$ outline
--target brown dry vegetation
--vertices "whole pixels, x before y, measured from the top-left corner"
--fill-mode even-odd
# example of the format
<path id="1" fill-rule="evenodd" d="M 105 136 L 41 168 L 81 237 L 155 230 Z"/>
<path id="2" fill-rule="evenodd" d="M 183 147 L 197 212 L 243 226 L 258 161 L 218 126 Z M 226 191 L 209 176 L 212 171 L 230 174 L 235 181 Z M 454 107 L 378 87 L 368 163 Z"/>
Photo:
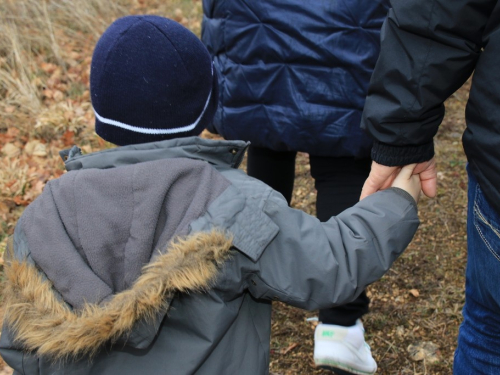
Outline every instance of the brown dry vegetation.
<path id="1" fill-rule="evenodd" d="M 176 19 L 199 35 L 202 11 L 201 0 L 122 0 L 111 2 L 100 0 L 71 1 L 67 0 L 0 0 L 0 172 L 0 253 L 4 248 L 7 235 L 11 234 L 17 219 L 24 209 L 42 190 L 47 181 L 64 173 L 57 151 L 76 143 L 88 153 L 109 146 L 93 133 L 93 115 L 89 102 L 88 82 L 90 57 L 94 43 L 105 28 L 116 17 L 131 13 L 158 14 Z M 463 110 L 468 88 L 464 87 L 447 102 L 448 113 L 436 139 L 436 147 L 439 171 L 439 190 L 436 199 L 422 199 L 419 205 L 422 224 L 412 244 L 382 280 L 369 287 L 369 294 L 372 298 L 371 311 L 364 319 L 367 337 L 379 366 L 378 374 L 450 374 L 457 333 L 461 319 L 466 251 L 466 189 L 465 162 L 460 139 L 464 127 Z M 280 304 L 275 304 L 273 315 L 271 374 L 328 374 L 313 367 L 312 357 L 314 323 L 306 321 L 317 312 L 306 312 Z M 307 155 L 299 155 L 293 206 L 314 214 L 315 191 L 309 174 Z M 435 348 L 433 355 L 423 355 L 423 347 Z"/>

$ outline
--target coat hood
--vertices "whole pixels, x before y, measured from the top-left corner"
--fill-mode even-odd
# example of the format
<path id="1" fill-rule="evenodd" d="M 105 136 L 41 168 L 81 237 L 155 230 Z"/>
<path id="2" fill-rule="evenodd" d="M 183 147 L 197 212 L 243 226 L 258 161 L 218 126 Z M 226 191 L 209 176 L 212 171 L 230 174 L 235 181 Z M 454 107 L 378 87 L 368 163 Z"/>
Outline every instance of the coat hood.
<path id="1" fill-rule="evenodd" d="M 16 338 L 26 349 L 55 358 L 93 354 L 104 343 L 125 339 L 130 346 L 134 326 L 144 320 L 157 328 L 168 308 L 169 302 L 176 292 L 196 291 L 209 288 L 216 275 L 216 265 L 224 261 L 231 246 L 231 239 L 221 232 L 203 232 L 189 237 L 191 222 L 205 213 L 209 205 L 229 186 L 229 182 L 208 163 L 184 158 L 175 158 L 147 162 L 107 169 L 85 169 L 68 173 L 60 178 L 49 182 L 41 195 L 25 211 L 17 226 L 12 247 L 16 247 L 17 259 L 11 258 L 5 268 L 9 286 L 4 294 L 8 306 L 6 320 L 16 333 Z M 156 331 L 150 329 L 149 337 L 136 345 L 145 345 L 153 339 Z M 201 178 L 208 184 L 198 184 Z"/>
<path id="2" fill-rule="evenodd" d="M 139 348 L 149 345 L 154 337 L 162 318 L 167 312 L 171 300 L 176 292 L 193 292 L 207 290 L 215 280 L 220 265 L 226 260 L 232 242 L 225 234 L 215 231 L 210 233 L 199 233 L 189 238 L 172 242 L 166 252 L 161 254 L 151 263 L 143 267 L 141 275 L 130 288 L 112 296 L 103 304 L 87 303 L 77 310 L 71 309 L 69 305 L 60 299 L 51 282 L 44 277 L 35 266 L 25 261 L 9 260 L 5 267 L 5 274 L 8 281 L 4 290 L 4 300 L 9 306 L 5 317 L 6 321 L 15 333 L 17 341 L 28 351 L 57 360 L 95 355 L 104 344 L 122 341 Z M 149 337 L 136 345 L 129 339 L 135 326 L 139 321 L 156 327 Z"/>

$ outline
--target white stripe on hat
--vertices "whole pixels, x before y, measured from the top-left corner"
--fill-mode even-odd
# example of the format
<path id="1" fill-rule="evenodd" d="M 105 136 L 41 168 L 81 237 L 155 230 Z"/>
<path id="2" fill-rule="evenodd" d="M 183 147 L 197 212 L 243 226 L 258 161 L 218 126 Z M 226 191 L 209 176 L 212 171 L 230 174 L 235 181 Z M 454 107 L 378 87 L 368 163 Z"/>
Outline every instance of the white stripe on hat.
<path id="1" fill-rule="evenodd" d="M 208 97 L 202 112 L 195 122 L 189 125 L 184 126 L 176 128 L 168 129 L 161 129 L 143 128 L 123 123 L 122 122 L 106 118 L 105 118 L 98 114 L 94 107 L 93 108 L 95 115 L 102 123 L 115 126 L 120 128 L 139 133 L 146 134 L 158 135 L 163 134 L 173 134 L 191 131 L 196 127 L 203 116 L 209 104 L 212 92 L 212 88 L 209 93 Z"/>

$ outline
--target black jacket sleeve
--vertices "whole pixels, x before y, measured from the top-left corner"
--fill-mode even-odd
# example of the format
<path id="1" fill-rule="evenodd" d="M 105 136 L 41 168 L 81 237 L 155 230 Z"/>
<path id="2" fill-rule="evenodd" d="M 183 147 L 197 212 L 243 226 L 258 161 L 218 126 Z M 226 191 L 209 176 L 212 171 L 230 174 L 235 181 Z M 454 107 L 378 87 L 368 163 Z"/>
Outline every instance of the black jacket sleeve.
<path id="1" fill-rule="evenodd" d="M 362 127 L 375 139 L 371 158 L 381 164 L 389 166 L 403 165 L 430 160 L 434 154 L 433 138 L 444 116 L 444 101 L 469 78 L 480 55 L 483 44 L 482 35 L 497 0 L 391 0 L 392 7 L 382 29 L 381 41 L 382 49 L 371 82 L 362 120 Z"/>

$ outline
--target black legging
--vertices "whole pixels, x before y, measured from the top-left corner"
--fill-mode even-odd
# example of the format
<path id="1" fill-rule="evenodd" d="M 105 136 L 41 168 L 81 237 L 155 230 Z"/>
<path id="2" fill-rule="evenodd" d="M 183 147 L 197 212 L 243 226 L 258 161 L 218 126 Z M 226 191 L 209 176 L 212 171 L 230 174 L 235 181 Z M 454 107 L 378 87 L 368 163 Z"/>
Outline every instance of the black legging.
<path id="1" fill-rule="evenodd" d="M 319 157 L 310 155 L 311 175 L 314 179 L 317 192 L 316 210 L 319 221 L 325 221 L 357 203 L 360 195 L 363 184 L 369 174 L 371 163 L 371 159 L 357 159 L 346 157 Z M 248 153 L 247 170 L 248 174 L 264 182 L 281 193 L 290 204 L 294 185 L 296 152 L 278 152 L 267 149 L 250 146 Z M 355 300 L 341 306 L 319 311 L 319 320 L 326 324 L 333 324 L 345 326 L 351 326 L 355 324 L 356 320 L 368 312 L 369 300 L 364 290 Z"/>

